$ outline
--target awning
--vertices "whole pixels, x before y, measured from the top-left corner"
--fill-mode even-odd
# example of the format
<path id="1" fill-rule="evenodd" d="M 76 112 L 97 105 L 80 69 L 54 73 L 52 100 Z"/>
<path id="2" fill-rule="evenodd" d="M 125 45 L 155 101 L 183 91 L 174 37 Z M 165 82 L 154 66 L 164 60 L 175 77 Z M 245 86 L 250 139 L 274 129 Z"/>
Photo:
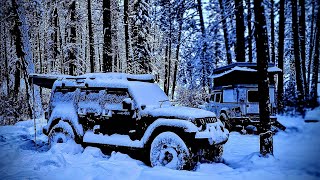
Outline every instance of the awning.
<path id="1" fill-rule="evenodd" d="M 30 74 L 29 77 L 30 82 L 41 87 L 47 88 L 50 89 L 52 88 L 53 84 L 57 79 L 61 79 L 67 77 L 72 77 L 74 76 L 66 75 L 61 75 L 45 74 Z"/>

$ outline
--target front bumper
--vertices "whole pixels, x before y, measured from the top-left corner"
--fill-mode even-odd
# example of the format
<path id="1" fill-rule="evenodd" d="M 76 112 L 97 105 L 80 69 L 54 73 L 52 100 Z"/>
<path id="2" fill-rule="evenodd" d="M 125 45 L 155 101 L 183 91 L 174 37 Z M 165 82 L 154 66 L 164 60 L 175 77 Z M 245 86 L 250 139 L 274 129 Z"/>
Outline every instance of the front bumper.
<path id="1" fill-rule="evenodd" d="M 226 142 L 227 142 L 229 136 L 229 132 L 228 130 L 224 128 L 223 124 L 219 121 L 218 122 L 206 124 L 206 128 L 204 131 L 198 132 L 195 135 L 195 139 L 199 141 L 206 141 L 206 139 L 209 144 L 210 145 L 216 145 L 223 144 Z"/>

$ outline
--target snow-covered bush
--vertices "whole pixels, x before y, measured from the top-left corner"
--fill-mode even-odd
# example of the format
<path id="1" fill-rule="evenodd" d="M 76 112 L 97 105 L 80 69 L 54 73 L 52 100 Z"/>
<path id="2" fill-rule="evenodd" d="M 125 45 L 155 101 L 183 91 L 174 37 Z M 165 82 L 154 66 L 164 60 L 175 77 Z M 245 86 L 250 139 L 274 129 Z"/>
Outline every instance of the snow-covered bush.
<path id="1" fill-rule="evenodd" d="M 191 89 L 184 87 L 180 87 L 182 86 L 178 87 L 177 92 L 176 100 L 179 105 L 198 108 L 199 106 L 204 104 L 205 102 L 205 100 L 208 95 L 202 88 L 197 88 Z"/>
<path id="2" fill-rule="evenodd" d="M 11 95 L 8 96 L 3 93 L 0 93 L 0 114 L 2 117 L 0 120 L 0 125 L 12 125 L 19 121 L 23 119 L 28 119 L 29 111 L 27 102 L 26 97 L 24 94 L 14 97 Z"/>

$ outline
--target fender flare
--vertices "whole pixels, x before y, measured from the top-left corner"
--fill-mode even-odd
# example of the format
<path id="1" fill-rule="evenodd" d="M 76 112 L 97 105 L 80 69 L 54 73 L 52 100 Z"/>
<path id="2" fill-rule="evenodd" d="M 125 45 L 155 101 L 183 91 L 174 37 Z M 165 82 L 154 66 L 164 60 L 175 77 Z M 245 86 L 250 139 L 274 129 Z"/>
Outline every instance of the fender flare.
<path id="1" fill-rule="evenodd" d="M 48 121 L 47 125 L 44 127 L 43 128 L 43 133 L 47 135 L 55 125 L 59 123 L 59 121 L 63 121 L 69 123 L 70 125 L 73 129 L 75 133 L 78 137 L 82 137 L 84 134 L 83 128 L 81 124 L 79 123 L 79 119 L 77 114 L 75 111 L 71 111 L 67 114 L 69 115 L 64 117 L 60 115 L 65 113 L 64 111 L 60 112 L 59 108 L 55 108 L 52 112 L 52 113 L 49 120 Z"/>
<path id="2" fill-rule="evenodd" d="M 226 113 L 224 114 L 228 115 L 228 113 L 230 110 L 230 109 L 226 107 L 222 107 L 224 108 L 221 108 L 220 113 L 221 116 L 221 113 Z"/>
<path id="3" fill-rule="evenodd" d="M 175 119 L 165 119 L 161 118 L 156 120 L 151 124 L 149 125 L 144 134 L 141 140 L 144 146 L 147 147 L 157 135 L 161 133 L 166 131 L 170 131 L 176 133 L 177 135 L 190 134 L 195 135 L 195 134 L 198 130 L 198 129 L 195 124 L 187 120 Z"/>

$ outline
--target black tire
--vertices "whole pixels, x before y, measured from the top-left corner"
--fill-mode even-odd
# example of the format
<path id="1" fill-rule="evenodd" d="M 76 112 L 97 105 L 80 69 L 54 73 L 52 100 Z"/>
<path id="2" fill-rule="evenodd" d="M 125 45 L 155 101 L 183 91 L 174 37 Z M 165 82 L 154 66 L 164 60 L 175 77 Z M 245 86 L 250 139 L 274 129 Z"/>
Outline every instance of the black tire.
<path id="1" fill-rule="evenodd" d="M 222 122 L 225 127 L 226 128 L 227 128 L 230 132 L 232 127 L 228 117 L 226 114 L 227 113 L 222 112 L 224 113 L 221 113 L 219 118 L 221 122 Z"/>
<path id="2" fill-rule="evenodd" d="M 75 135 L 71 126 L 69 123 L 63 121 L 59 121 L 59 123 L 54 126 L 50 131 L 48 135 L 48 142 L 50 147 L 58 143 L 65 143 L 68 141 L 74 141 L 75 143 Z"/>
<path id="3" fill-rule="evenodd" d="M 195 164 L 192 160 L 192 154 L 191 150 L 187 146 L 185 142 L 176 134 L 172 132 L 164 132 L 162 133 L 161 133 L 157 136 L 155 138 L 151 144 L 150 151 L 150 162 L 152 167 L 157 166 L 162 166 L 177 170 L 186 169 L 193 169 Z"/>
<path id="4" fill-rule="evenodd" d="M 219 145 L 215 146 L 213 153 L 213 162 L 218 163 L 222 162 L 223 158 L 222 160 L 223 150 L 223 145 Z"/>

